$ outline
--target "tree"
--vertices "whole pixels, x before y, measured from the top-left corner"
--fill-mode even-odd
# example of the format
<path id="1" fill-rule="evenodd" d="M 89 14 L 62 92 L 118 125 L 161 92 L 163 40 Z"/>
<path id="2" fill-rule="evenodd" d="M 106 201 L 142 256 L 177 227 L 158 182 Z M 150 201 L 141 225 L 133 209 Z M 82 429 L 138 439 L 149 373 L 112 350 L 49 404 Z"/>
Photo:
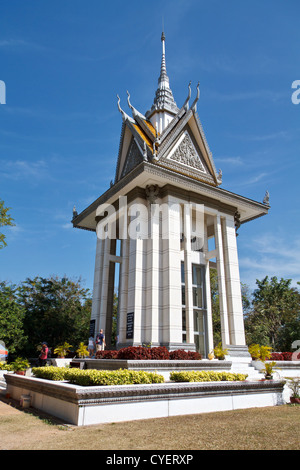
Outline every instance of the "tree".
<path id="1" fill-rule="evenodd" d="M 300 308 L 300 295 L 298 289 L 291 287 L 291 279 L 282 279 L 278 280 L 275 276 L 270 279 L 267 275 L 262 281 L 257 280 L 256 283 L 258 287 L 253 294 L 253 303 L 252 309 L 248 315 L 245 322 L 247 333 L 247 343 L 257 343 L 272 346 L 273 349 L 279 349 L 282 344 L 287 342 L 284 339 L 289 329 L 298 325 Z M 288 350 L 286 344 L 284 349 Z M 292 347 L 290 343 L 289 350 Z"/>
<path id="2" fill-rule="evenodd" d="M 13 221 L 13 219 L 8 212 L 11 209 L 4 206 L 4 201 L 0 199 L 0 227 L 7 226 L 13 226 L 15 225 Z M 4 234 L 0 233 L 0 249 L 1 249 L 7 245 L 6 240 L 5 242 L 6 236 Z"/>
<path id="3" fill-rule="evenodd" d="M 24 325 L 24 330 L 29 340 L 23 352 L 28 356 L 36 356 L 38 346 L 45 340 L 52 349 L 65 342 L 72 344 L 75 349 L 82 341 L 86 343 L 89 333 L 89 325 L 91 310 L 91 300 L 89 294 L 89 290 L 81 287 L 80 280 L 73 281 L 65 277 L 61 279 L 57 277 L 52 277 L 48 279 L 40 277 L 36 277 L 33 279 L 26 279 L 19 288 L 19 301 L 25 310 Z"/>
<path id="4" fill-rule="evenodd" d="M 9 286 L 4 282 L 0 282 L 0 338 L 5 344 L 9 351 L 9 354 L 13 354 L 19 350 L 25 344 L 26 340 L 23 329 L 23 321 L 25 314 L 25 310 L 19 305 L 16 286 Z"/>

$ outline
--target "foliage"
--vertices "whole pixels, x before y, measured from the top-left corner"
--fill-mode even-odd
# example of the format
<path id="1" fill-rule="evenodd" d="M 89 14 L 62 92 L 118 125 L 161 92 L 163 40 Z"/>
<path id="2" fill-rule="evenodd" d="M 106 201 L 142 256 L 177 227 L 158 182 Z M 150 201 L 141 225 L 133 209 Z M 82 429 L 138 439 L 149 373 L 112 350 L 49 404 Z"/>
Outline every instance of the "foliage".
<path id="1" fill-rule="evenodd" d="M 247 343 L 258 343 L 272 346 L 273 349 L 281 349 L 283 345 L 285 350 L 291 348 L 292 338 L 297 339 L 293 332 L 296 328 L 298 334 L 300 330 L 299 314 L 300 308 L 300 294 L 298 289 L 291 287 L 291 279 L 282 279 L 278 280 L 275 276 L 270 279 L 267 275 L 262 281 L 256 280 L 257 288 L 253 294 L 253 302 L 251 311 L 247 316 L 245 320 L 245 326 L 247 339 Z M 289 344 L 286 344 L 287 335 L 290 335 Z"/>
<path id="2" fill-rule="evenodd" d="M 54 349 L 54 353 L 58 355 L 58 357 L 62 358 L 66 356 L 72 347 L 72 345 L 66 342 L 62 343 L 64 344 L 58 346 Z"/>
<path id="3" fill-rule="evenodd" d="M 151 348 L 146 347 L 150 353 L 152 361 L 153 360 L 162 360 L 169 359 L 169 352 L 166 347 L 155 347 Z"/>
<path id="4" fill-rule="evenodd" d="M 270 362 L 264 362 L 264 366 L 266 367 L 260 371 L 264 373 L 266 378 L 271 376 L 276 365 L 276 362 L 274 361 Z"/>
<path id="5" fill-rule="evenodd" d="M 172 360 L 201 360 L 202 358 L 201 354 L 197 352 L 190 351 L 186 351 L 182 349 L 178 349 L 180 350 L 175 350 L 170 352 L 169 355 L 169 359 Z"/>
<path id="6" fill-rule="evenodd" d="M 293 353 L 291 352 L 272 352 L 271 355 L 270 359 L 272 360 L 279 361 L 291 361 Z M 300 353 L 298 353 L 297 358 L 297 360 L 300 360 Z"/>
<path id="7" fill-rule="evenodd" d="M 291 396 L 295 398 L 300 398 L 300 378 L 287 378 L 287 384 L 291 391 L 292 391 L 292 395 Z"/>
<path id="8" fill-rule="evenodd" d="M 94 370 L 90 370 L 70 369 L 66 374 L 66 379 L 75 384 L 83 386 L 104 385 L 114 385 L 137 384 L 141 384 L 164 383 L 164 377 L 154 372 L 137 371 L 123 370 L 121 369 L 116 371 Z"/>
<path id="9" fill-rule="evenodd" d="M 253 360 L 260 360 L 264 362 L 266 360 L 271 358 L 271 354 L 272 349 L 271 347 L 257 344 L 251 344 L 248 348 L 250 354 Z"/>
<path id="10" fill-rule="evenodd" d="M 139 384 L 164 383 L 164 377 L 154 372 L 122 370 L 122 369 L 116 371 L 96 370 L 92 369 L 84 370 L 72 368 L 63 368 L 49 366 L 51 367 L 47 367 L 33 368 L 32 370 L 35 377 L 51 380 L 66 380 L 73 384 L 76 384 L 81 386 L 110 385 Z"/>
<path id="11" fill-rule="evenodd" d="M 65 379 L 65 375 L 67 368 L 61 367 L 50 366 L 46 366 L 44 367 L 34 367 L 32 368 L 32 372 L 35 377 L 50 380 L 57 381 L 61 381 Z"/>
<path id="12" fill-rule="evenodd" d="M 0 199 L 0 227 L 7 226 L 15 226 L 14 221 L 12 217 L 10 215 L 8 211 L 11 209 L 4 206 L 4 201 Z M 7 245 L 6 240 L 5 242 L 6 236 L 4 234 L 0 233 L 0 249 L 1 249 Z"/>
<path id="13" fill-rule="evenodd" d="M 274 349 L 285 351 L 289 351 L 293 342 L 299 339 L 300 335 L 300 293 L 298 289 L 291 286 L 291 279 L 279 279 L 273 275 L 270 280 L 267 275 L 263 280 L 256 280 L 257 287 L 251 295 L 249 288 L 246 284 L 241 283 L 242 304 L 243 308 L 246 339 L 246 344 L 257 343 L 270 346 Z M 212 313 L 214 344 L 221 342 L 221 327 L 219 301 L 217 269 L 210 269 L 210 276 Z"/>
<path id="14" fill-rule="evenodd" d="M 136 346 L 138 347 L 128 347 L 120 349 L 118 352 L 117 358 L 120 359 L 136 360 L 145 359 L 151 359 L 151 355 L 150 350 L 151 349 L 140 346 Z"/>
<path id="15" fill-rule="evenodd" d="M 83 343 L 85 342 L 81 342 L 79 345 L 78 349 L 76 351 L 79 357 L 82 358 L 83 358 L 89 355 L 89 352 L 85 344 Z"/>
<path id="16" fill-rule="evenodd" d="M 97 351 L 95 357 L 98 359 L 116 359 L 118 355 L 118 351 L 116 350 L 99 350 L 101 351 Z"/>
<path id="17" fill-rule="evenodd" d="M 242 381 L 246 379 L 248 375 L 246 374 L 231 373 L 227 372 L 207 371 L 174 371 L 170 373 L 170 380 L 177 382 L 197 382 L 232 381 Z"/>
<path id="18" fill-rule="evenodd" d="M 293 318 L 286 322 L 283 327 L 279 330 L 277 340 L 277 349 L 283 351 L 287 351 L 291 349 L 291 345 L 300 338 L 300 313 Z M 299 313 L 300 311 L 300 305 L 299 307 Z"/>
<path id="19" fill-rule="evenodd" d="M 18 357 L 10 365 L 11 369 L 14 371 L 22 371 L 28 369 L 30 366 L 29 360 Z"/>
<path id="20" fill-rule="evenodd" d="M 96 358 L 109 359 L 116 359 L 139 360 L 197 360 L 201 359 L 201 354 L 197 352 L 185 351 L 181 349 L 169 352 L 166 347 L 154 347 L 152 348 L 140 346 L 135 347 L 131 346 L 123 348 L 118 351 L 97 351 Z"/>
<path id="21" fill-rule="evenodd" d="M 80 280 L 75 282 L 67 278 L 50 277 L 49 279 L 39 277 L 32 279 L 26 279 L 19 288 L 19 302 L 25 310 L 24 325 L 24 330 L 25 334 L 28 338 L 28 342 L 21 352 L 28 357 L 35 356 L 37 347 L 42 341 L 46 341 L 49 346 L 53 348 L 66 342 L 70 342 L 76 346 L 87 338 L 89 334 L 89 324 L 91 312 L 91 301 L 88 290 L 81 287 Z"/>
<path id="22" fill-rule="evenodd" d="M 0 370 L 3 370 L 12 371 L 13 369 L 11 365 L 12 364 L 7 364 L 7 362 L 0 362 Z"/>
<path id="23" fill-rule="evenodd" d="M 221 341 L 214 349 L 214 354 L 216 358 L 220 360 L 224 360 L 225 359 L 225 355 L 229 352 L 228 351 L 227 349 L 223 349 L 222 346 Z"/>
<path id="24" fill-rule="evenodd" d="M 4 342 L 8 349 L 10 355 L 13 354 L 25 344 L 27 338 L 24 334 L 23 322 L 25 315 L 25 310 L 18 302 L 17 288 L 13 285 L 9 286 L 4 282 L 0 282 L 0 339 Z"/>

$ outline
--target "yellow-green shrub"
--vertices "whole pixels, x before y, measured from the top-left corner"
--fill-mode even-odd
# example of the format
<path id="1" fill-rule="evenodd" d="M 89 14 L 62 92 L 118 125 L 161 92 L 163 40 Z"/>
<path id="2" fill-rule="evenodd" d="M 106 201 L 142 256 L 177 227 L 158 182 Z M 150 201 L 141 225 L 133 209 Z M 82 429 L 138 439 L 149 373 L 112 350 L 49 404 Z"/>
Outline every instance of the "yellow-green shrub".
<path id="1" fill-rule="evenodd" d="M 32 372 L 35 377 L 50 380 L 57 381 L 64 380 L 65 378 L 65 374 L 68 369 L 63 367 L 47 366 L 43 367 L 38 367 L 32 368 Z"/>
<path id="2" fill-rule="evenodd" d="M 71 383 L 84 386 L 103 385 L 113 385 L 136 384 L 141 384 L 160 383 L 164 382 L 163 376 L 151 372 L 139 371 L 134 371 L 123 369 L 113 371 L 101 370 L 91 370 L 69 369 L 65 376 L 66 379 Z"/>
<path id="3" fill-rule="evenodd" d="M 248 375 L 246 374 L 242 374 L 225 372 L 221 371 L 222 372 L 212 371 L 173 371 L 170 375 L 170 380 L 177 382 L 201 382 L 224 381 L 241 381 L 246 379 Z"/>
<path id="4" fill-rule="evenodd" d="M 33 368 L 32 371 L 36 377 L 51 380 L 65 380 L 71 383 L 83 386 L 104 385 L 144 384 L 157 383 L 164 383 L 164 377 L 154 372 L 123 370 L 122 369 L 113 371 L 88 369 L 89 370 L 83 370 L 75 368 L 67 368 L 50 366 L 48 367 Z"/>

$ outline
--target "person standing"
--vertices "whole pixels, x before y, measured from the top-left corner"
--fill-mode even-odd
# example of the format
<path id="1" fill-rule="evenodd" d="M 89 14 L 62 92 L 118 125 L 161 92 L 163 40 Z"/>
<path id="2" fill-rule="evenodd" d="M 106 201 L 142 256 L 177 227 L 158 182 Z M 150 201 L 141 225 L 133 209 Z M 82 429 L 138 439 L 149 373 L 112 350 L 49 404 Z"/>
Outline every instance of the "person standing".
<path id="1" fill-rule="evenodd" d="M 43 342 L 42 345 L 42 347 L 38 362 L 40 367 L 44 367 L 46 364 L 47 359 L 48 355 L 48 346 L 46 342 Z"/>
<path id="2" fill-rule="evenodd" d="M 100 329 L 100 331 L 98 335 L 96 337 L 96 349 L 97 351 L 104 350 L 105 348 L 105 337 L 103 331 L 103 329 Z"/>

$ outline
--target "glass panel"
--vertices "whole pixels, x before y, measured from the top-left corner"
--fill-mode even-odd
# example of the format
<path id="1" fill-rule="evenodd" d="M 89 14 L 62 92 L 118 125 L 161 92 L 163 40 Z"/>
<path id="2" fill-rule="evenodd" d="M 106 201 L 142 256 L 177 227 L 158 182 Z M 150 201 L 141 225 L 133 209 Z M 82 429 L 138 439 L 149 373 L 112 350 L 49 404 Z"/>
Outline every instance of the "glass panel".
<path id="1" fill-rule="evenodd" d="M 193 271 L 192 269 L 193 277 L 193 285 L 197 285 L 200 286 L 202 282 L 201 275 L 201 267 L 196 265 L 193 265 Z"/>
<path id="2" fill-rule="evenodd" d="M 185 333 L 186 329 L 186 313 L 185 309 L 182 309 L 182 329 Z"/>
<path id="3" fill-rule="evenodd" d="M 207 355 L 206 354 L 205 347 L 205 342 L 204 337 L 203 335 L 195 335 L 195 337 L 197 336 L 197 351 L 203 356 Z"/>
<path id="4" fill-rule="evenodd" d="M 200 287 L 193 287 L 193 306 L 196 307 L 201 308 L 203 307 L 202 294 L 202 288 Z"/>
<path id="5" fill-rule="evenodd" d="M 185 281 L 184 266 L 184 264 L 185 263 L 181 262 L 181 283 L 183 283 L 184 285 Z"/>
<path id="6" fill-rule="evenodd" d="M 199 335 L 194 335 L 194 339 L 196 350 L 196 351 L 201 353 L 199 349 Z"/>
<path id="7" fill-rule="evenodd" d="M 185 305 L 186 304 L 185 299 L 185 287 L 186 286 L 182 285 L 182 305 Z"/>
<path id="8" fill-rule="evenodd" d="M 199 334 L 199 322 L 198 311 L 196 310 L 194 310 L 194 330 L 195 334 Z"/>
<path id="9" fill-rule="evenodd" d="M 196 347 L 196 350 L 202 354 L 202 356 L 206 356 L 206 350 L 205 329 L 205 315 L 202 311 L 194 309 L 194 339 Z"/>

